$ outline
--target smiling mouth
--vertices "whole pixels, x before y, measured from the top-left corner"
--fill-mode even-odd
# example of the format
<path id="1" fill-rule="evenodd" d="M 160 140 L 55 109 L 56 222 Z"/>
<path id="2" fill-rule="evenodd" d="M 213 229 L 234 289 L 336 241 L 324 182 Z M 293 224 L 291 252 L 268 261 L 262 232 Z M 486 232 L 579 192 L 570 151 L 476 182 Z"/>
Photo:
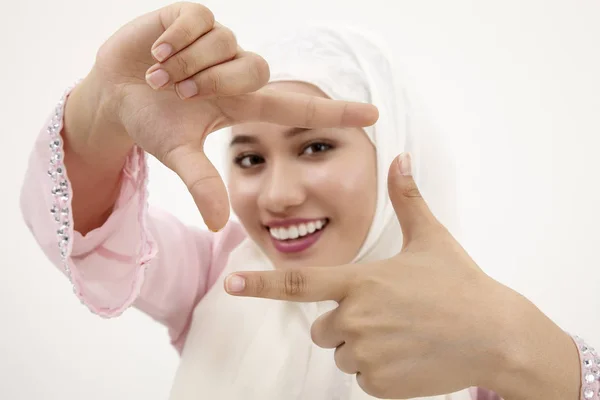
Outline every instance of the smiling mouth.
<path id="1" fill-rule="evenodd" d="M 268 231 L 274 246 L 277 250 L 283 253 L 296 253 L 301 252 L 309 248 L 316 243 L 329 223 L 329 219 L 325 218 L 308 222 L 292 224 L 282 227 L 266 227 Z"/>
<path id="2" fill-rule="evenodd" d="M 306 223 L 291 224 L 284 227 L 267 227 L 268 230 L 272 238 L 282 241 L 293 240 L 311 235 L 323 229 L 328 224 L 328 218 L 317 220 Z"/>

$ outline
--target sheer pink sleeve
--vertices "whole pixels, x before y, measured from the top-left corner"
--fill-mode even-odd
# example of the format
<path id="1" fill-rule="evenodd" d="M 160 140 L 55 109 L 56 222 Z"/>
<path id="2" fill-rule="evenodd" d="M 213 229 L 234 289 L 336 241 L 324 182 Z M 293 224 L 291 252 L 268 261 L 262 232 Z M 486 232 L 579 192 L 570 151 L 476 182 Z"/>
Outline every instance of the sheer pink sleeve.
<path id="1" fill-rule="evenodd" d="M 133 305 L 168 327 L 173 344 L 180 350 L 184 342 L 192 310 L 213 283 L 224 267 L 229 253 L 244 239 L 244 233 L 239 225 L 232 222 L 218 234 L 187 226 L 165 211 L 147 207 L 146 189 L 147 171 L 145 152 L 138 148 L 133 149 L 123 170 L 120 194 L 111 215 L 103 226 L 83 236 L 73 229 L 71 206 L 72 193 L 67 171 L 62 161 L 62 142 L 61 137 L 64 107 L 70 91 L 67 91 L 39 134 L 30 158 L 21 193 L 21 208 L 25 222 L 50 261 L 71 280 L 75 294 L 93 312 L 104 317 L 116 317 Z"/>
<path id="2" fill-rule="evenodd" d="M 495 393 L 489 390 L 482 388 L 476 387 L 474 387 L 470 389 L 471 394 L 471 398 L 474 400 L 502 400 L 500 396 L 499 396 Z"/>

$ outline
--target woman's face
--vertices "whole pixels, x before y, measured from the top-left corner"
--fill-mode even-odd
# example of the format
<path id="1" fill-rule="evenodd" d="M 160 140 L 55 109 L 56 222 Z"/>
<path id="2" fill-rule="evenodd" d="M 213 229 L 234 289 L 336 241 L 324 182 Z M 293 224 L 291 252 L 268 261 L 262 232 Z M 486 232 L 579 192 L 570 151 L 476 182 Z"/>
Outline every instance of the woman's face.
<path id="1" fill-rule="evenodd" d="M 331 266 L 350 262 L 357 254 L 368 233 L 376 208 L 376 151 L 366 134 L 360 128 L 328 129 L 296 129 L 268 123 L 249 123 L 234 127 L 230 146 L 231 172 L 228 185 L 232 207 L 249 235 L 261 248 L 277 267 L 302 266 Z M 273 89 L 326 97 L 323 92 L 309 84 L 297 82 L 282 82 L 268 85 Z"/>

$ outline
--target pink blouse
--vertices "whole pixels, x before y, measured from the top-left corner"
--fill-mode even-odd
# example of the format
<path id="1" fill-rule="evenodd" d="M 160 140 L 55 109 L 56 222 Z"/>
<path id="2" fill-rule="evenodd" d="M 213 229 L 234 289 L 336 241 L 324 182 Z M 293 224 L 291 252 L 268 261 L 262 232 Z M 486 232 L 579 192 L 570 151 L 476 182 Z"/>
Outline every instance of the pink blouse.
<path id="1" fill-rule="evenodd" d="M 146 185 L 148 171 L 145 154 L 140 148 L 133 148 L 122 171 L 121 190 L 112 213 L 104 225 L 83 236 L 73 229 L 71 206 L 72 193 L 66 169 L 62 161 L 62 134 L 64 107 L 71 90 L 67 90 L 38 136 L 31 155 L 21 194 L 21 208 L 25 222 L 50 261 L 71 279 L 76 296 L 94 313 L 104 317 L 116 317 L 132 305 L 167 327 L 172 343 L 179 352 L 183 348 L 194 308 L 214 282 L 226 264 L 229 253 L 244 239 L 245 233 L 239 224 L 231 222 L 217 234 L 186 225 L 167 212 L 147 205 Z M 581 399 L 599 399 L 600 357 L 577 338 L 582 364 Z M 471 388 L 473 398 L 479 400 L 500 399 L 496 394 L 481 388 Z"/>

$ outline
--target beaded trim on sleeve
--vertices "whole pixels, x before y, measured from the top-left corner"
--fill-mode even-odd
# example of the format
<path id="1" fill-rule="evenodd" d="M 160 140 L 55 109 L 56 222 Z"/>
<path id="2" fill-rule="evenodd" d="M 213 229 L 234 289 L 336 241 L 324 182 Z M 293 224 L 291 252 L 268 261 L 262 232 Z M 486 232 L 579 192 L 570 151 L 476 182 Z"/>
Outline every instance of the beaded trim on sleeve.
<path id="1" fill-rule="evenodd" d="M 573 338 L 577 346 L 579 353 L 581 365 L 581 373 L 582 379 L 581 394 L 580 398 L 583 400 L 596 400 L 600 399 L 600 357 L 594 348 L 591 347 L 586 344 L 583 339 L 575 335 Z"/>
<path id="2" fill-rule="evenodd" d="M 120 315 L 135 298 L 139 293 L 145 271 L 157 251 L 154 240 L 147 227 L 145 218 L 148 208 L 148 187 L 147 160 L 144 150 L 136 146 L 126 160 L 125 170 L 136 183 L 136 187 L 140 192 L 138 217 L 141 229 L 141 240 L 142 246 L 136 262 L 140 267 L 136 273 L 130 297 L 123 304 L 112 307 L 99 307 L 87 302 L 79 281 L 80 278 L 76 269 L 72 269 L 70 257 L 73 249 L 73 217 L 71 207 L 72 191 L 64 162 L 64 156 L 63 139 L 61 134 L 64 123 L 64 114 L 67 98 L 71 92 L 81 81 L 81 78 L 66 90 L 57 104 L 46 130 L 50 149 L 49 166 L 47 173 L 52 183 L 50 191 L 51 199 L 50 212 L 56 225 L 56 239 L 61 265 L 72 286 L 73 291 L 80 301 L 93 313 L 103 317 L 110 318 Z"/>
<path id="3" fill-rule="evenodd" d="M 68 261 L 68 257 L 71 251 L 71 244 L 70 229 L 72 221 L 72 214 L 70 208 L 72 194 L 66 174 L 64 163 L 63 141 L 60 133 L 63 126 L 63 118 L 65 102 L 67 97 L 71 91 L 79 82 L 78 81 L 64 92 L 56 107 L 47 129 L 51 154 L 47 174 L 53 183 L 51 191 L 51 195 L 53 199 L 53 203 L 50 210 L 56 224 L 57 243 L 63 267 L 68 278 L 73 283 L 72 276 Z"/>

